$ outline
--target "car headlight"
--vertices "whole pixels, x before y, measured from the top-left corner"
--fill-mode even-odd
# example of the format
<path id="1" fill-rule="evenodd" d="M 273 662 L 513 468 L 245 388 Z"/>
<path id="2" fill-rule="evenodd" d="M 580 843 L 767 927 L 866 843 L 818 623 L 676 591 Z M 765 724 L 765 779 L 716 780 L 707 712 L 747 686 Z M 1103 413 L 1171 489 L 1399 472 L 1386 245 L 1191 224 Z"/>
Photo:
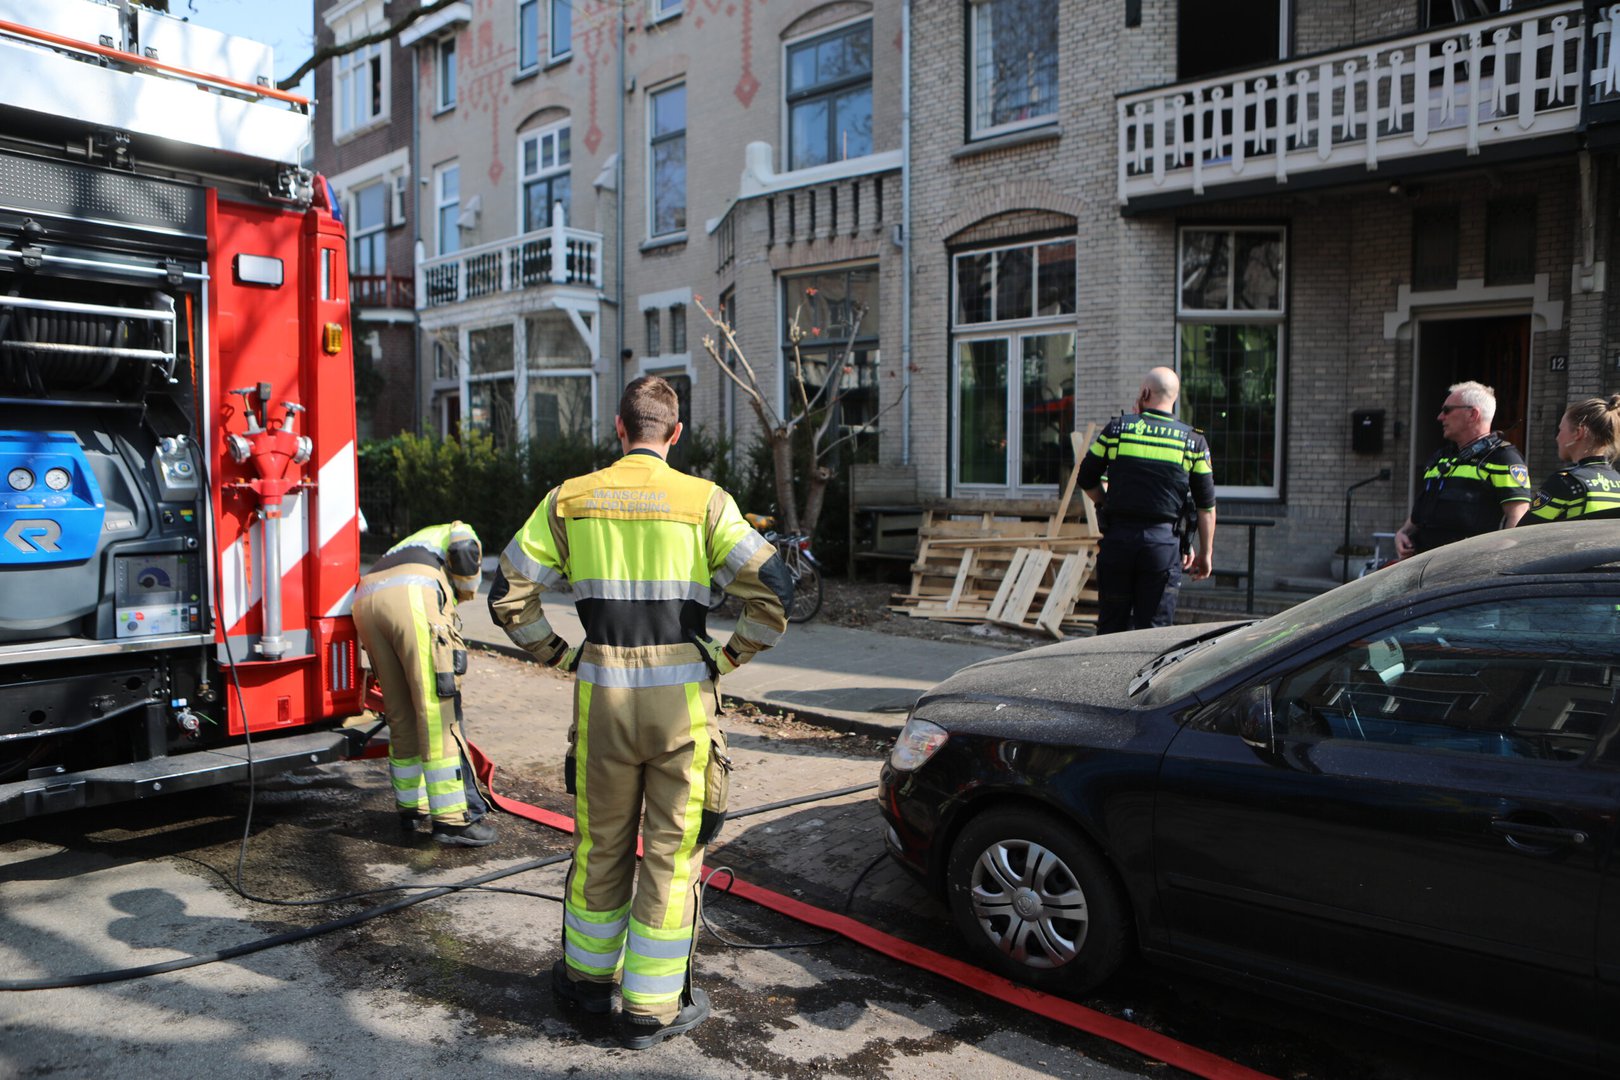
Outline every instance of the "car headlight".
<path id="1" fill-rule="evenodd" d="M 945 744 L 949 736 L 944 729 L 933 723 L 913 717 L 909 719 L 898 737 L 889 757 L 890 766 L 898 771 L 912 771 L 919 768 Z"/>

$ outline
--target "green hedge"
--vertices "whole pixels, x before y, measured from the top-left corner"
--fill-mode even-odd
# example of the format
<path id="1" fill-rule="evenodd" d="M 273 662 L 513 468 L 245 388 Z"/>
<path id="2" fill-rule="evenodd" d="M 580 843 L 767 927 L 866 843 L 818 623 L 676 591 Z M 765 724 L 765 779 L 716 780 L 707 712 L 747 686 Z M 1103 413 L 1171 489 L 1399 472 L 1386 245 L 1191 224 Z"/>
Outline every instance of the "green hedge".
<path id="1" fill-rule="evenodd" d="M 567 478 L 600 469 L 621 456 L 617 441 L 566 440 L 498 448 L 487 434 L 473 431 L 460 440 L 408 434 L 363 443 L 358 453 L 360 502 L 369 526 L 361 544 L 366 552 L 377 555 L 414 530 L 453 519 L 472 524 L 490 554 L 501 550 L 548 492 Z M 685 434 L 672 457 L 683 471 L 707 477 L 732 492 L 745 512 L 770 505 L 769 453 L 756 445 L 732 468 L 732 441 L 699 427 Z"/>

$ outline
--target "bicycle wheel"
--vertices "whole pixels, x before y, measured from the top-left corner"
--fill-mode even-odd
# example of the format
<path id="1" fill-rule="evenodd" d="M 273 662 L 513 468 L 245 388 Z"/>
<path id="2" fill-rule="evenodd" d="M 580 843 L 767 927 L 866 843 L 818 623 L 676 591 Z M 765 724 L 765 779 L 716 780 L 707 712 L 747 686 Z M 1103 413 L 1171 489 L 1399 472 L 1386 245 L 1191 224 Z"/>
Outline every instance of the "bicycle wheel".
<path id="1" fill-rule="evenodd" d="M 814 618 L 823 603 L 823 585 L 819 568 L 805 560 L 797 560 L 791 565 L 795 575 L 793 603 L 788 616 L 789 623 L 804 623 Z"/>

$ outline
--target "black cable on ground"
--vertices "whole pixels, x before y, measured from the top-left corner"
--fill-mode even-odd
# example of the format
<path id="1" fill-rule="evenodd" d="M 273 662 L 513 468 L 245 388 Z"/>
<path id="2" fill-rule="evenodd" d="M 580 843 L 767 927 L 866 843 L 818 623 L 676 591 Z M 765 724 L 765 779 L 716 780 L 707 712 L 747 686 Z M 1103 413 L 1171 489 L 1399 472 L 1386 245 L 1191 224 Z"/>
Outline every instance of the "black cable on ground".
<path id="1" fill-rule="evenodd" d="M 240 945 L 155 964 L 62 977 L 0 981 L 0 992 L 9 992 L 72 988 L 126 981 L 201 966 L 317 937 L 440 897 L 466 891 L 507 892 L 561 902 L 561 898 L 547 894 L 507 888 L 486 888 L 487 883 L 572 859 L 570 852 L 526 862 L 449 885 L 395 885 L 335 897 L 298 901 L 275 900 L 252 897 L 236 887 L 238 894 L 256 902 L 285 906 L 309 906 L 330 904 L 369 895 L 406 890 L 422 890 L 421 895 L 403 898 L 307 928 L 280 933 Z M 825 792 L 821 792 L 738 811 L 733 817 L 744 817 L 774 809 L 828 799 L 872 788 L 873 783 Z M 823 942 L 791 943 L 772 946 L 729 942 L 704 921 L 704 925 L 720 942 L 740 948 L 790 948 Z M 846 912 L 859 883 L 883 856 L 879 856 L 856 880 L 846 898 Z M 231 886 L 231 880 L 220 870 L 210 867 Z M 243 866 L 239 859 L 238 875 Z"/>

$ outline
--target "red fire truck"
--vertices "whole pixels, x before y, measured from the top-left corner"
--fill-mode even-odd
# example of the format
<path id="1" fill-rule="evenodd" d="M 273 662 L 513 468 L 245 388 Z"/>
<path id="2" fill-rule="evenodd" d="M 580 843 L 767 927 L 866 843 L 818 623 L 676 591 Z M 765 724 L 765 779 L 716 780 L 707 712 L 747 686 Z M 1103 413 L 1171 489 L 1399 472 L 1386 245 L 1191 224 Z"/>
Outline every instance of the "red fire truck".
<path id="1" fill-rule="evenodd" d="M 274 89 L 271 49 L 140 7 L 94 0 L 0 0 L 0 529 L 0 822 L 221 783 L 345 756 L 359 749 L 340 721 L 361 711 L 362 677 L 350 607 L 359 572 L 356 443 L 345 239 L 329 187 L 300 165 L 311 132 L 308 101 Z"/>

